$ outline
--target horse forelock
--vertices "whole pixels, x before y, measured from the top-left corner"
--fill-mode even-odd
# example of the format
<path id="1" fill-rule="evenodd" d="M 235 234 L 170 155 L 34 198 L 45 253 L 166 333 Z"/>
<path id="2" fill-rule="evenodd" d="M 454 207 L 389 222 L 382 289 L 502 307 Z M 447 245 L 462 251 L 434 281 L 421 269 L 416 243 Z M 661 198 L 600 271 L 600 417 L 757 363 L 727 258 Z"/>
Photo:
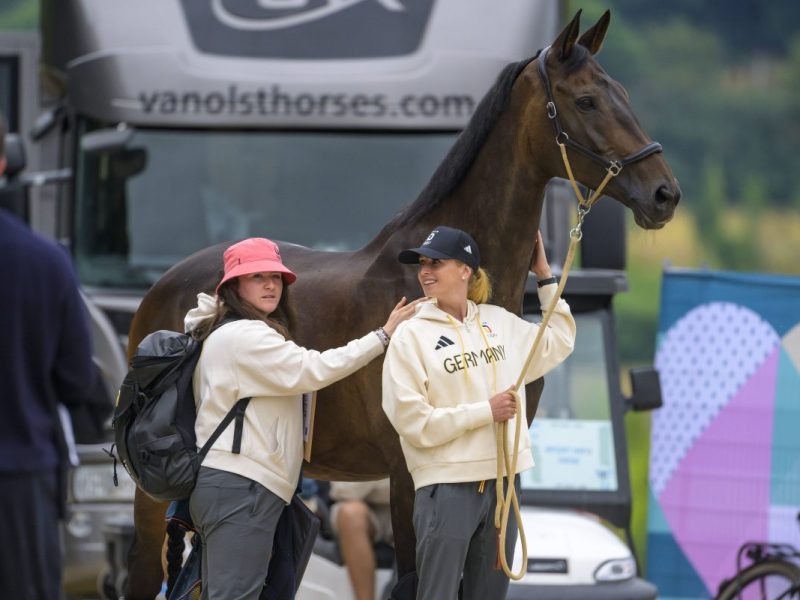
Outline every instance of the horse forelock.
<path id="1" fill-rule="evenodd" d="M 522 70 L 540 55 L 541 49 L 533 57 L 514 63 L 509 63 L 500 73 L 495 82 L 479 103 L 470 120 L 415 201 L 400 211 L 394 219 L 384 228 L 384 232 L 414 224 L 440 204 L 465 177 L 496 123 L 508 106 L 513 85 Z"/>
<path id="2" fill-rule="evenodd" d="M 584 65 L 587 61 L 591 54 L 587 48 L 579 44 L 575 44 L 572 48 L 571 51 L 566 60 L 561 61 L 561 67 L 564 74 L 567 75 L 575 71 Z"/>

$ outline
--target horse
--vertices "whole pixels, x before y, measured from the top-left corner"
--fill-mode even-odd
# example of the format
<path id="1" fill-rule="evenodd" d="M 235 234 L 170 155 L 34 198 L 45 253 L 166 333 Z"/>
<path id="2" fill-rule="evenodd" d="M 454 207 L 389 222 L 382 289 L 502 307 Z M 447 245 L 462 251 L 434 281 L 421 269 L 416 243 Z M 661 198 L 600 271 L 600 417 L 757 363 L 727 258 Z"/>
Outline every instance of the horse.
<path id="1" fill-rule="evenodd" d="M 530 59 L 506 66 L 418 198 L 402 210 L 364 247 L 354 252 L 322 252 L 283 242 L 279 243 L 283 259 L 299 276 L 291 291 L 298 318 L 294 337 L 298 344 L 320 350 L 335 347 L 380 325 L 399 298 L 421 296 L 414 270 L 402 267 L 396 259 L 400 250 L 418 245 L 433 227 L 443 224 L 469 231 L 479 244 L 484 265 L 494 281 L 493 303 L 519 314 L 541 214 L 545 186 L 550 179 L 569 175 L 558 144 L 566 146 L 575 179 L 594 190 L 610 170 L 615 171 L 604 192 L 632 210 L 636 224 L 645 229 L 660 229 L 672 218 L 682 192 L 657 143 L 651 141 L 636 119 L 624 88 L 604 71 L 595 58 L 611 21 L 609 11 L 580 36 L 580 10 L 547 49 Z M 356 373 L 318 393 L 312 459 L 304 465 L 305 476 L 328 480 L 370 480 L 390 476 L 391 502 L 398 572 L 401 577 L 415 569 L 415 536 L 411 525 L 414 491 L 397 435 L 381 409 L 381 358 Z M 146 334 L 159 329 L 181 330 L 185 313 L 195 305 L 197 292 L 212 292 L 221 275 L 224 243 L 199 251 L 173 267 L 147 292 L 131 324 L 128 355 Z M 135 536 L 129 555 L 128 600 L 152 599 L 162 587 L 163 575 L 161 556 L 165 533 L 165 506 L 137 489 L 134 506 Z M 544 383 L 539 379 L 529 391 L 527 413 L 532 419 Z"/>

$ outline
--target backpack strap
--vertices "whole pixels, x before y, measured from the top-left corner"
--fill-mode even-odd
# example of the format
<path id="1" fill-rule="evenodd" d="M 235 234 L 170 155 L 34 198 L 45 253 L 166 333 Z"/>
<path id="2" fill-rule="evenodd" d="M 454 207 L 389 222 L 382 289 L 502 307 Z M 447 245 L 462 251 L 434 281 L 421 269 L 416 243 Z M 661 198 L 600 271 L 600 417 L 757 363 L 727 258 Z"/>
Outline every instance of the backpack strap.
<path id="1" fill-rule="evenodd" d="M 234 430 L 234 439 L 232 448 L 232 452 L 239 455 L 241 447 L 241 442 L 243 427 L 244 414 L 251 398 L 243 398 L 236 403 L 232 410 L 235 414 L 234 417 L 235 421 Z"/>
<path id="2" fill-rule="evenodd" d="M 237 402 L 227 414 L 198 453 L 198 464 L 202 462 L 210 448 L 228 426 L 231 421 L 235 419 L 235 424 L 234 439 L 232 449 L 233 454 L 239 454 L 241 450 L 241 442 L 243 427 L 244 413 L 252 397 L 239 399 Z M 229 315 L 214 326 L 209 335 L 226 324 L 239 320 L 241 317 Z"/>
<path id="3" fill-rule="evenodd" d="M 230 410 L 197 454 L 198 464 L 202 462 L 211 447 L 234 418 L 236 422 L 232 452 L 236 454 L 240 454 L 241 441 L 243 426 L 244 413 L 252 397 L 247 397 L 239 400 Z"/>

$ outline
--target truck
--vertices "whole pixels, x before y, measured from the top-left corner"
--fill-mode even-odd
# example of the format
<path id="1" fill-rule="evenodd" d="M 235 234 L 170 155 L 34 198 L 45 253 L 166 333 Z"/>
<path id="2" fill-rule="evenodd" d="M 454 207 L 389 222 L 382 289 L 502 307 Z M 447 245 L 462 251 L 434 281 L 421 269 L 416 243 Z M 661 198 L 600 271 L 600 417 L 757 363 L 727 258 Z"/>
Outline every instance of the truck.
<path id="1" fill-rule="evenodd" d="M 29 130 L 32 164 L 7 178 L 6 193 L 15 185 L 31 192 L 14 205 L 36 229 L 66 244 L 72 253 L 92 318 L 95 344 L 109 390 L 116 390 L 126 370 L 124 350 L 131 320 L 145 291 L 170 267 L 199 248 L 255 234 L 332 251 L 362 247 L 402 207 L 417 196 L 502 68 L 509 62 L 531 57 L 560 31 L 564 7 L 556 0 L 508 0 L 500 4 L 479 0 L 183 0 L 124 3 L 93 0 L 41 0 L 40 32 L 25 56 L 38 55 L 38 85 L 13 85 L 31 74 L 19 69 L 8 77 L 23 106 L 35 99 L 40 115 L 17 120 Z M 528 535 L 528 573 L 511 587 L 510 598 L 655 598 L 656 588 L 639 577 L 630 534 L 631 498 L 623 417 L 626 408 L 649 409 L 660 403 L 657 375 L 651 368 L 632 373 L 634 398 L 622 398 L 614 326 L 613 297 L 626 289 L 623 207 L 607 199 L 587 219 L 580 268 L 573 270 L 564 293 L 576 316 L 579 334 L 575 355 L 550 375 L 531 432 L 538 467 L 522 477 L 523 524 Z M 78 446 L 82 464 L 72 472 L 69 514 L 65 524 L 65 587 L 75 598 L 96 586 L 105 598 L 120 595 L 133 489 L 122 472 L 123 487 L 112 486 L 112 466 L 102 449 L 111 443 Z M 566 182 L 553 180 L 548 191 L 541 229 L 556 273 L 565 257 L 574 199 Z M 347 577 L 335 550 L 313 556 L 300 596 L 306 599 L 348 597 Z M 535 281 L 530 280 L 521 310 L 528 319 L 540 318 Z M 391 580 L 390 567 L 378 581 Z"/>

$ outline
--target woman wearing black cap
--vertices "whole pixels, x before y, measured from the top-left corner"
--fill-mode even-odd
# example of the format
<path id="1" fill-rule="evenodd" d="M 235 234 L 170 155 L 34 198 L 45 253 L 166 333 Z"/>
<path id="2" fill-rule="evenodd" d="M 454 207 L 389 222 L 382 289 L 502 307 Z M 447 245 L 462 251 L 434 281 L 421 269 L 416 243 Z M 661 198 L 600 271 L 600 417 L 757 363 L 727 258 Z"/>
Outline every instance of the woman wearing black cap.
<path id="1" fill-rule="evenodd" d="M 415 316 L 397 327 L 383 365 L 383 409 L 399 434 L 405 458 L 416 489 L 413 521 L 417 539 L 418 598 L 425 600 L 455 600 L 463 576 L 463 600 L 504 599 L 509 581 L 503 571 L 494 569 L 497 553 L 494 520 L 497 465 L 495 423 L 511 420 L 509 448 L 513 448 L 513 418 L 525 419 L 525 388 L 519 390 L 521 406 L 517 407 L 511 391 L 525 363 L 539 327 L 497 306 L 486 304 L 492 292 L 488 274 L 480 266 L 480 251 L 474 239 L 464 231 L 439 225 L 420 247 L 400 252 L 399 262 L 418 265 L 418 278 L 425 295 L 432 299 L 421 304 Z M 524 379 L 528 384 L 560 364 L 573 350 L 576 326 L 567 303 L 560 298 Z M 557 290 L 539 232 L 531 269 L 538 279 L 541 306 L 549 306 Z M 528 436 L 522 436 L 514 481 L 518 485 L 518 473 L 534 466 Z M 506 542 L 506 556 L 513 557 L 517 527 L 510 522 Z"/>

